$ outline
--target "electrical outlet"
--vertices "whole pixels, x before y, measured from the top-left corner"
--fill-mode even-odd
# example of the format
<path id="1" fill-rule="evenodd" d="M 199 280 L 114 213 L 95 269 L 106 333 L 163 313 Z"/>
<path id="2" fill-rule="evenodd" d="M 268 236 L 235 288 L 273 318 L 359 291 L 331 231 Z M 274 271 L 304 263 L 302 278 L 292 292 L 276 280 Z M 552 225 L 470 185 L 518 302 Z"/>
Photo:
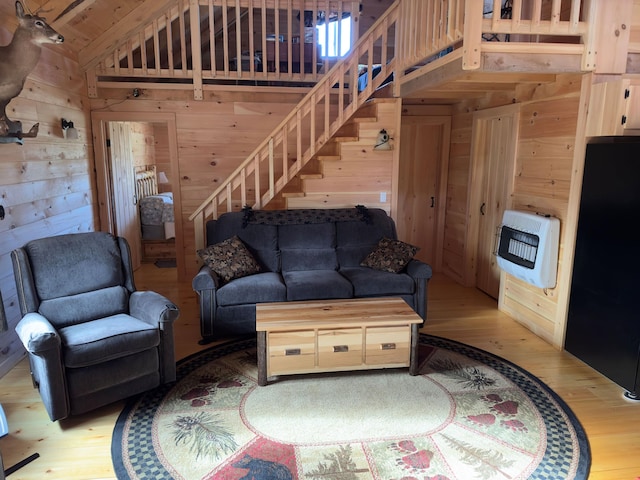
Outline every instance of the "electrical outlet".
<path id="1" fill-rule="evenodd" d="M 380 192 L 380 203 L 386 203 L 387 199 L 387 195 L 386 192 Z"/>

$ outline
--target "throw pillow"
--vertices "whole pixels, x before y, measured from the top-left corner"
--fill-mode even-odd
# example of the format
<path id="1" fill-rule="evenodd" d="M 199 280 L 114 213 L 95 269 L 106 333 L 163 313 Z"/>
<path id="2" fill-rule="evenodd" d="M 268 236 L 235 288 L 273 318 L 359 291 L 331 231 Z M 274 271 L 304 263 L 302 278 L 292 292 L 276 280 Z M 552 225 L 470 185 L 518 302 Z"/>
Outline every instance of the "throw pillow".
<path id="1" fill-rule="evenodd" d="M 228 282 L 234 279 L 254 274 L 260 272 L 260 266 L 251 253 L 238 236 L 234 236 L 217 244 L 211 245 L 197 252 L 202 259 L 224 282 Z"/>
<path id="2" fill-rule="evenodd" d="M 395 273 L 400 272 L 409 262 L 420 248 L 401 241 L 387 238 L 382 238 L 379 242 L 374 250 L 368 254 L 366 258 L 362 261 L 360 265 L 379 270 Z"/>

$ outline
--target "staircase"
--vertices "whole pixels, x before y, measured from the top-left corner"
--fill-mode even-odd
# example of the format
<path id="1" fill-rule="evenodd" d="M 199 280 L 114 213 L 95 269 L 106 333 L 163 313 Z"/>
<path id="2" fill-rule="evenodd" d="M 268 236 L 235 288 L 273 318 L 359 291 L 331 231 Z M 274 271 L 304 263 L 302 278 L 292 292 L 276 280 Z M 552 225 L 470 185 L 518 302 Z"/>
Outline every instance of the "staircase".
<path id="1" fill-rule="evenodd" d="M 280 208 L 294 204 L 294 199 L 303 195 L 304 183 L 320 178 L 323 174 L 322 165 L 327 162 L 339 161 L 342 142 L 358 140 L 358 124 L 372 119 L 372 109 L 367 103 L 372 94 L 396 68 L 395 50 L 388 47 L 394 43 L 401 2 L 396 2 L 356 44 L 348 55 L 334 66 L 276 128 L 249 156 L 201 205 L 188 219 L 194 223 L 196 249 L 205 245 L 204 225 L 209 218 L 217 218 L 220 213 L 238 210 L 247 205 L 257 208 Z M 373 72 L 374 59 L 378 60 L 382 70 L 374 77 L 369 73 L 367 85 L 361 92 L 358 86 L 358 79 L 361 65 L 367 65 L 367 72 Z"/>
<path id="2" fill-rule="evenodd" d="M 589 25 L 596 9 L 588 8 L 584 13 L 585 21 L 581 21 L 581 1 L 573 0 L 565 13 L 562 0 L 553 0 L 544 9 L 541 0 L 534 0 L 534 21 L 523 16 L 523 0 L 513 0 L 513 18 L 502 18 L 501 0 L 494 0 L 494 12 L 491 18 L 484 18 L 483 2 L 463 0 L 397 0 L 387 11 L 352 48 L 349 54 L 333 66 L 279 125 L 248 157 L 189 217 L 194 227 L 196 250 L 205 247 L 205 222 L 224 212 L 236 211 L 247 205 L 257 209 L 270 208 L 300 208 L 310 195 L 310 185 L 326 177 L 326 165 L 340 160 L 344 143 L 357 141 L 361 134 L 360 127 L 375 118 L 372 107 L 377 102 L 370 99 L 390 74 L 394 75 L 394 96 L 401 96 L 403 87 L 419 84 L 425 86 L 459 82 L 466 84 L 475 79 L 470 72 L 479 72 L 478 82 L 490 84 L 495 77 L 482 73 L 483 55 L 492 56 L 504 64 L 504 55 L 521 50 L 530 58 L 545 58 L 552 52 L 581 57 L 584 70 L 593 69 L 594 36 L 590 34 Z M 526 38 L 524 43 L 483 41 L 484 32 L 504 34 L 517 33 Z M 547 39 L 553 40 L 555 35 L 575 38 L 576 43 L 542 43 Z M 359 73 L 362 66 L 367 67 L 367 81 L 364 89 L 359 89 Z M 380 65 L 381 71 L 374 77 L 372 73 L 374 65 Z M 314 198 L 313 205 L 323 204 Z"/>

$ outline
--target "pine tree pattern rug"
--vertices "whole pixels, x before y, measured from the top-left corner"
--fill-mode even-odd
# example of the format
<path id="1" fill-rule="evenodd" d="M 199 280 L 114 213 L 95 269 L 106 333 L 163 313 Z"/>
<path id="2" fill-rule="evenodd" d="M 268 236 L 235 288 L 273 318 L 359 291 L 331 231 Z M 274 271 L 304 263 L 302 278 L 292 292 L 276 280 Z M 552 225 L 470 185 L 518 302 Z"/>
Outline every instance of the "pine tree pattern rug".
<path id="1" fill-rule="evenodd" d="M 402 480 L 545 479 L 587 479 L 590 465 L 590 452 L 585 432 L 570 409 L 548 386 L 518 366 L 482 350 L 441 338 L 420 334 L 420 373 L 412 377 L 406 369 L 377 370 L 311 375 L 281 376 L 262 388 L 257 385 L 256 343 L 254 339 L 228 342 L 190 356 L 178 364 L 178 382 L 146 393 L 128 402 L 114 427 L 111 455 L 118 480 L 196 479 L 303 480 L 352 480 L 369 479 Z"/>

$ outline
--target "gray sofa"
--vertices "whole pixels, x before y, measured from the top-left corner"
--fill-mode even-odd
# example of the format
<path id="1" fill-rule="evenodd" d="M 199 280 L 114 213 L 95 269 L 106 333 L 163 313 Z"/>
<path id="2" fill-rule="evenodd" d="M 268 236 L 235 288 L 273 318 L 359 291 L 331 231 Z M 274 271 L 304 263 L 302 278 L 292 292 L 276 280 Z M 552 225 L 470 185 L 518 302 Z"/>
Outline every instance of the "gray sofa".
<path id="1" fill-rule="evenodd" d="M 394 221 L 384 210 L 359 207 L 352 209 L 284 210 L 275 212 L 246 210 L 222 214 L 217 220 L 208 221 L 206 228 L 207 246 L 215 245 L 237 236 L 259 264 L 260 272 L 225 281 L 205 263 L 194 278 L 191 284 L 199 296 L 202 343 L 223 337 L 255 334 L 255 303 L 363 297 L 400 296 L 425 320 L 427 308 L 427 284 L 432 275 L 431 266 L 414 258 L 398 274 L 359 265 L 383 238 L 398 240 Z"/>

